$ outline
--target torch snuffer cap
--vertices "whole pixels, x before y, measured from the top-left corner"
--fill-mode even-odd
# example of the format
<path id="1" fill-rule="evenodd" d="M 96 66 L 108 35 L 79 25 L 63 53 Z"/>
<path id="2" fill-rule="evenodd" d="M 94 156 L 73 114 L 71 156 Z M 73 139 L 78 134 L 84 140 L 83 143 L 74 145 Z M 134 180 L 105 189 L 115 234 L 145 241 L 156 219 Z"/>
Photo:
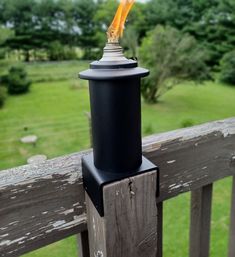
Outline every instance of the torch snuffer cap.
<path id="1" fill-rule="evenodd" d="M 103 57 L 99 61 L 95 61 L 90 64 L 90 69 L 83 71 L 79 73 L 79 77 L 83 79 L 90 80 L 109 80 L 129 78 L 138 77 L 144 77 L 148 75 L 149 71 L 145 69 L 138 66 L 137 61 L 132 60 L 128 59 L 124 56 L 122 47 L 117 43 L 107 43 L 104 48 Z"/>
<path id="2" fill-rule="evenodd" d="M 109 62 L 118 61 L 127 61 L 128 59 L 124 56 L 122 47 L 118 44 L 120 43 L 107 43 L 105 47 L 104 48 L 103 55 L 101 59 L 100 60 L 101 62 L 105 61 Z"/>

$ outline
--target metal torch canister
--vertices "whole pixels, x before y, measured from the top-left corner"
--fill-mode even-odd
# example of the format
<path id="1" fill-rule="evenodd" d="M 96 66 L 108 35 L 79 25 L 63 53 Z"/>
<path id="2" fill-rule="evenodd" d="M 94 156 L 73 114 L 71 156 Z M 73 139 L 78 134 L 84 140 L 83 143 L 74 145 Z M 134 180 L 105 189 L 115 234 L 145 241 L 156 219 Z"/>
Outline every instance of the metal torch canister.
<path id="1" fill-rule="evenodd" d="M 89 70 L 84 71 L 79 74 L 80 78 L 89 80 L 89 86 L 91 113 L 92 134 L 93 150 L 94 164 L 97 169 L 113 173 L 131 172 L 137 169 L 142 163 L 141 123 L 141 106 L 140 83 L 140 78 L 149 75 L 149 70 L 138 67 L 136 61 L 127 59 L 123 56 L 122 48 L 117 44 L 106 44 L 103 57 L 100 61 L 91 62 Z"/>

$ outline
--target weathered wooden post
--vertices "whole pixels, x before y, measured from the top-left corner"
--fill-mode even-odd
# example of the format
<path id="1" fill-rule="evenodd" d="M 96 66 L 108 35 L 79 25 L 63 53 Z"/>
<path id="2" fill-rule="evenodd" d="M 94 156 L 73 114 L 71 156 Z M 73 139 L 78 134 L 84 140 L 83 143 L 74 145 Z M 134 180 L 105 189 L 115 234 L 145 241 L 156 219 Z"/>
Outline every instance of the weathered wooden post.
<path id="1" fill-rule="evenodd" d="M 142 156 L 141 141 L 141 112 L 140 89 L 140 78 L 149 74 L 148 70 L 137 67 L 136 61 L 126 59 L 118 43 L 106 44 L 102 60 L 91 63 L 90 69 L 80 73 L 80 78 L 89 80 L 93 149 L 93 153 L 83 158 L 83 174 L 84 186 L 87 193 L 86 198 L 88 217 L 88 226 L 90 249 L 90 257 L 155 257 L 157 252 L 157 214 L 156 197 L 158 189 L 158 168 L 148 160 Z"/>

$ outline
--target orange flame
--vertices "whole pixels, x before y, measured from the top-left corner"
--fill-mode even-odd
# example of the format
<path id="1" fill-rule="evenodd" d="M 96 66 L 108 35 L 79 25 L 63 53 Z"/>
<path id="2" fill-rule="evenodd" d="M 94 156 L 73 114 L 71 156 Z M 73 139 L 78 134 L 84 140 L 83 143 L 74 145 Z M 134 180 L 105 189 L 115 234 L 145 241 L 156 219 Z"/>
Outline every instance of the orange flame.
<path id="1" fill-rule="evenodd" d="M 118 8 L 114 18 L 107 32 L 108 42 L 111 43 L 117 43 L 120 37 L 122 37 L 125 23 L 127 17 L 135 1 L 136 0 L 121 0 L 121 1 Z"/>

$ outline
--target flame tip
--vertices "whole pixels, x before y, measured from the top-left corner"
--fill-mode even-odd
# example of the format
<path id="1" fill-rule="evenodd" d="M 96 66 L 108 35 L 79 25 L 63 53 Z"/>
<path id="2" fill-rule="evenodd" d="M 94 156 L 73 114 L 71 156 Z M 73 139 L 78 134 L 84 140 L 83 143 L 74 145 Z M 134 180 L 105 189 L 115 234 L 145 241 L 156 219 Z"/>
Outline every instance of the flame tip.
<path id="1" fill-rule="evenodd" d="M 123 36 L 123 32 L 125 25 L 126 20 L 129 13 L 135 1 L 136 0 L 121 0 L 121 1 L 116 12 L 113 20 L 111 24 L 108 29 L 107 34 L 108 42 L 113 42 L 117 43 L 119 42 L 119 38 Z"/>

